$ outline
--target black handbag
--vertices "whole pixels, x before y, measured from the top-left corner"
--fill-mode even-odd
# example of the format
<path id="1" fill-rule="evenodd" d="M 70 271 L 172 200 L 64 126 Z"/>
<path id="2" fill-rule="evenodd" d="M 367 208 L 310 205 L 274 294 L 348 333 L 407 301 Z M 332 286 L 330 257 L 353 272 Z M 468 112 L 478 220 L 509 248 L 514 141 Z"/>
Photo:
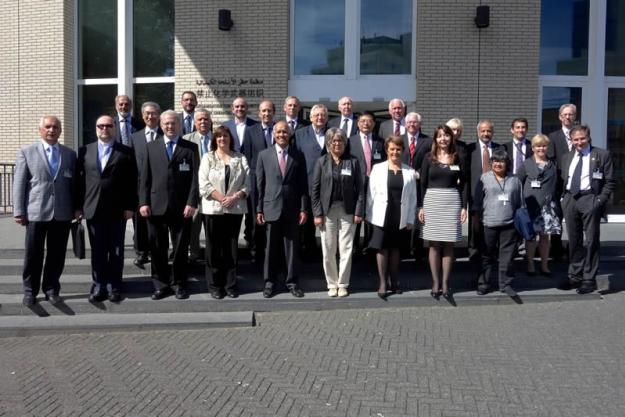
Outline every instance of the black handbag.
<path id="1" fill-rule="evenodd" d="M 81 221 L 76 221 L 71 223 L 71 234 L 73 246 L 73 252 L 76 258 L 81 259 L 85 259 L 85 231 Z"/>
<path id="2" fill-rule="evenodd" d="M 523 238 L 525 240 L 530 241 L 535 239 L 536 235 L 531 218 L 528 211 L 526 207 L 520 207 L 515 211 L 514 218 L 514 224 L 516 229 Z"/>

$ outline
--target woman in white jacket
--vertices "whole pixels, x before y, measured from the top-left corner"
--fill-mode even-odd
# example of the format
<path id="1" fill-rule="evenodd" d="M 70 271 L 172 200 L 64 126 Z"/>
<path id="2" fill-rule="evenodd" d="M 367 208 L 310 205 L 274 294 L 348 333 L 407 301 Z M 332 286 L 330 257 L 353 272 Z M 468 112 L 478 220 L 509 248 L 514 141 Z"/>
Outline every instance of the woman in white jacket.
<path id="1" fill-rule="evenodd" d="M 388 160 L 375 165 L 371 171 L 367 196 L 366 220 L 373 225 L 373 231 L 369 247 L 377 250 L 376 258 L 379 277 L 378 296 L 385 301 L 391 288 L 396 293 L 401 293 L 398 274 L 400 259 L 400 247 L 410 239 L 408 231 L 411 230 L 416 219 L 416 207 L 417 203 L 415 177 L 415 171 L 406 164 L 402 164 L 401 157 L 403 150 L 403 141 L 401 137 L 391 136 L 385 140 L 385 148 Z"/>
<path id="2" fill-rule="evenodd" d="M 206 277 L 212 298 L 220 299 L 226 296 L 233 298 L 238 296 L 236 284 L 236 275 L 238 239 L 242 217 L 247 210 L 246 198 L 250 188 L 250 182 L 248 162 L 242 154 L 234 151 L 234 145 L 230 131 L 227 127 L 221 126 L 215 129 L 210 145 L 210 152 L 206 153 L 202 159 L 199 170 L 199 187 L 202 200 L 201 209 L 204 216 L 204 222 L 206 234 Z"/>

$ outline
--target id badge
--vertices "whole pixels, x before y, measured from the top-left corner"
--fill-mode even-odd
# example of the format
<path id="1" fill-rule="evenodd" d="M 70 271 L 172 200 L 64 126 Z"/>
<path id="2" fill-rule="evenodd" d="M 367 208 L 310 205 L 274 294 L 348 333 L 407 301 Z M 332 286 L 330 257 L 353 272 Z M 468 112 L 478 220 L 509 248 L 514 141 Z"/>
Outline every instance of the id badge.
<path id="1" fill-rule="evenodd" d="M 71 170 L 67 169 L 65 169 L 63 173 L 63 176 L 66 178 L 72 178 L 73 175 L 72 174 Z"/>
<path id="2" fill-rule="evenodd" d="M 184 162 L 179 165 L 179 171 L 182 172 L 186 172 L 190 171 L 190 167 L 188 163 Z"/>
<path id="3" fill-rule="evenodd" d="M 352 174 L 352 172 L 350 168 L 343 168 L 341 171 L 341 175 L 347 176 L 351 176 Z"/>
<path id="4" fill-rule="evenodd" d="M 449 167 L 451 171 L 460 171 L 460 169 L 459 165 L 450 165 Z"/>
<path id="5" fill-rule="evenodd" d="M 498 200 L 502 202 L 504 206 L 509 202 L 509 198 L 507 194 L 503 194 L 503 193 L 498 195 Z"/>
<path id="6" fill-rule="evenodd" d="M 375 151 L 374 156 L 373 154 L 373 159 L 376 160 L 380 160 L 381 158 L 381 153 L 380 155 L 379 151 Z"/>
<path id="7" fill-rule="evenodd" d="M 538 180 L 535 180 L 531 181 L 531 188 L 536 189 L 540 189 L 541 187 L 541 182 Z"/>
<path id="8" fill-rule="evenodd" d="M 594 171 L 592 174 L 592 179 L 602 180 L 603 178 L 603 173 L 599 171 Z"/>

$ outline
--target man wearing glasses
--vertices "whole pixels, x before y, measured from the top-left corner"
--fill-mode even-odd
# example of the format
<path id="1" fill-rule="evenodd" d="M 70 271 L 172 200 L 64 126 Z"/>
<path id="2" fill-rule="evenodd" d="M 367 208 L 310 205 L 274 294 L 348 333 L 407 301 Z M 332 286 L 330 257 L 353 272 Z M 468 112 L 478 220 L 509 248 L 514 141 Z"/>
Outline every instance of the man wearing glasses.
<path id="1" fill-rule="evenodd" d="M 82 147 L 78 153 L 76 176 L 76 205 L 86 220 L 91 248 L 91 262 L 93 283 L 89 298 L 92 303 L 104 301 L 108 298 L 112 303 L 121 301 L 123 267 L 124 259 L 124 239 L 127 220 L 132 218 L 137 204 L 137 169 L 132 149 L 115 141 L 115 132 L 114 119 L 104 114 L 96 120 L 96 131 L 97 141 Z"/>

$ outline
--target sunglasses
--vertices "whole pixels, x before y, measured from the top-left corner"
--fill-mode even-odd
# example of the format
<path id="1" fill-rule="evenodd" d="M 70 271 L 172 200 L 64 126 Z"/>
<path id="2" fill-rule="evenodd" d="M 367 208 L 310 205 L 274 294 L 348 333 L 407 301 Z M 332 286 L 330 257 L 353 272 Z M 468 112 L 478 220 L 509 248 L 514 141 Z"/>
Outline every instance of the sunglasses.
<path id="1" fill-rule="evenodd" d="M 114 125 L 112 124 L 99 124 L 95 126 L 101 130 L 106 129 L 104 128 L 108 128 L 110 129 L 114 127 Z"/>

